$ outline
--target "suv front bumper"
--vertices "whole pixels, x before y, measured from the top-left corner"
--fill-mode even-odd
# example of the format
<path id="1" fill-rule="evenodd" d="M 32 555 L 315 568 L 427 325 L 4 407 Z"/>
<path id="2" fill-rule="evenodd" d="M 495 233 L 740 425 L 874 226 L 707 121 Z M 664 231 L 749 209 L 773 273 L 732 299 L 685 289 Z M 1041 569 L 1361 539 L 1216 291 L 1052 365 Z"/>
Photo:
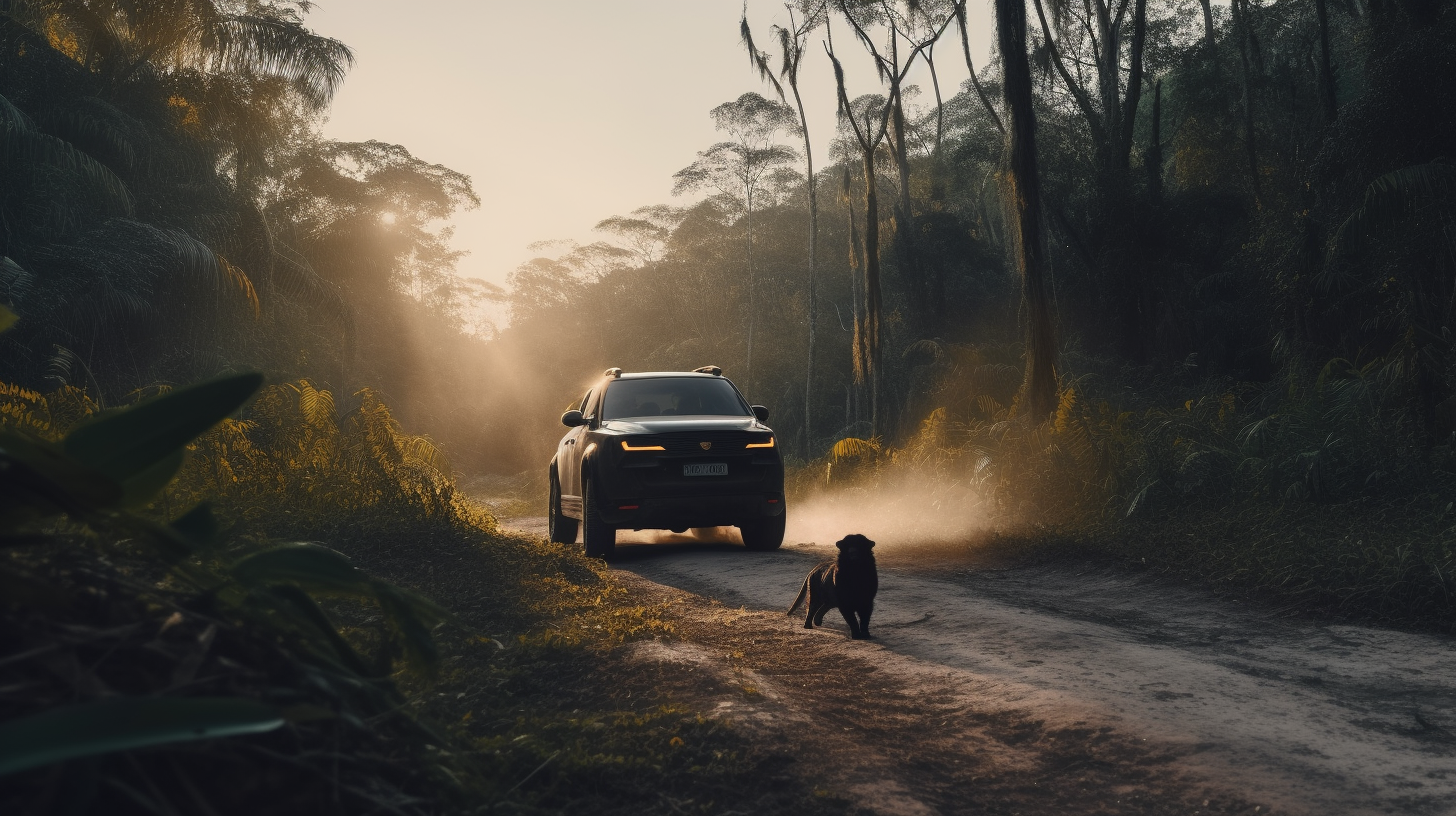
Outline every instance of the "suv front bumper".
<path id="1" fill-rule="evenodd" d="M 781 515 L 786 511 L 782 495 L 751 494 L 631 499 L 615 499 L 599 509 L 602 519 L 610 526 L 623 529 L 677 529 L 720 526 L 737 526 L 744 522 Z"/>

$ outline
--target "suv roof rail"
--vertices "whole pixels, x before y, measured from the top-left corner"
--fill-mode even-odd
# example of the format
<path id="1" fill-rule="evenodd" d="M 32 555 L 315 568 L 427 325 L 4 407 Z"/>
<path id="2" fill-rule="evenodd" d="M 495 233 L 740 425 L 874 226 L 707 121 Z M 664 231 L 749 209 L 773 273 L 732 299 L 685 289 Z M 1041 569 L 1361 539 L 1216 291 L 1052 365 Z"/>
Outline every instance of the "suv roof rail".
<path id="1" fill-rule="evenodd" d="M 603 377 L 619 378 L 624 371 L 620 368 L 615 367 L 605 370 Z"/>
<path id="2" fill-rule="evenodd" d="M 705 366 L 694 369 L 694 373 L 703 373 L 715 376 L 721 376 L 722 371 L 721 367 L 710 365 L 709 366 Z"/>

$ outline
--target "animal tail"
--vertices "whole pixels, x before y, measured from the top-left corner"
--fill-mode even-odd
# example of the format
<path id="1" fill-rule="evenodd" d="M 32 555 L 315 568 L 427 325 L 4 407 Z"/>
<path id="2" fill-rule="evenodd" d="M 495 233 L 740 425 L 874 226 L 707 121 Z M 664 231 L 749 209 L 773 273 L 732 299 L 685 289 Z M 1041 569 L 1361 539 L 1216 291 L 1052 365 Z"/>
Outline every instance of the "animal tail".
<path id="1" fill-rule="evenodd" d="M 792 615 L 804 600 L 808 592 L 809 586 L 809 580 L 806 578 L 796 598 L 791 606 L 786 612 L 786 616 Z"/>

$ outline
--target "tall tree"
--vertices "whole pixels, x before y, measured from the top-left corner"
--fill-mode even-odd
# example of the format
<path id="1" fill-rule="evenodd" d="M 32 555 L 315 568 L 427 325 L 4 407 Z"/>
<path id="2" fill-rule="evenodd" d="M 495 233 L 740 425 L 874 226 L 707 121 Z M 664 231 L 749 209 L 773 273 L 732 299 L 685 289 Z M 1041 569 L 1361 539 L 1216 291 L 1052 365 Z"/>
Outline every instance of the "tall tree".
<path id="1" fill-rule="evenodd" d="M 1216 44 L 1216 30 L 1212 12 L 1211 0 L 1200 0 L 1202 11 L 1204 27 L 1204 46 L 1210 55 L 1215 54 Z"/>
<path id="2" fill-rule="evenodd" d="M 881 341 L 881 315 L 883 300 L 879 251 L 879 214 L 876 167 L 876 153 L 886 137 L 889 125 L 890 107 L 886 98 L 876 95 L 861 96 L 851 103 L 847 94 L 843 68 L 834 51 L 831 35 L 824 45 L 833 66 L 837 88 L 839 118 L 853 136 L 859 152 L 865 182 L 863 250 L 861 256 L 864 263 L 864 312 L 855 328 L 854 342 L 856 380 L 868 384 L 872 432 L 878 434 L 881 429 L 880 394 L 882 350 Z"/>
<path id="3" fill-rule="evenodd" d="M 1257 44 L 1253 34 L 1246 0 L 1230 0 L 1235 32 L 1239 50 L 1242 105 L 1244 120 L 1245 149 L 1251 186 L 1256 206 L 1261 206 L 1262 194 L 1259 168 L 1253 93 L 1255 69 L 1250 58 L 1252 51 L 1257 58 Z"/>
<path id="4" fill-rule="evenodd" d="M 1026 413 L 1037 421 L 1047 416 L 1058 405 L 1057 348 L 1052 314 L 1044 280 L 1046 262 L 1041 231 L 1041 201 L 1037 159 L 1036 134 L 1032 78 L 1026 50 L 1026 17 L 1025 0 L 995 0 L 998 46 L 1003 61 L 1005 102 L 1010 122 L 1007 175 L 1010 208 L 1014 217 L 1016 258 L 1022 281 L 1027 320 L 1024 377 L 1020 398 Z"/>
<path id="5" fill-rule="evenodd" d="M 1327 124 L 1334 122 L 1338 114 L 1337 88 L 1330 50 L 1330 45 L 1327 0 L 1315 0 L 1316 16 L 1320 49 L 1320 89 Z"/>
<path id="6" fill-rule="evenodd" d="M 1004 135 L 1006 131 L 1001 119 L 980 82 L 974 67 L 969 44 L 969 31 L 967 19 L 967 6 L 968 0 L 954 0 L 954 10 L 961 38 L 963 54 L 973 87 L 984 108 L 1000 132 Z"/>
<path id="7" fill-rule="evenodd" d="M 1086 122 L 1092 136 L 1100 165 L 1107 170 L 1123 170 L 1129 167 L 1134 127 L 1143 83 L 1143 58 L 1146 35 L 1146 0 L 1089 0 L 1080 9 L 1067 0 L 1048 0 L 1057 30 L 1049 23 L 1043 0 L 1034 0 L 1048 57 Z M 1132 10 L 1132 41 L 1128 53 L 1128 68 L 1123 68 L 1123 25 L 1130 6 Z M 1094 87 L 1090 91 L 1081 79 L 1081 64 L 1094 65 Z M 1068 68 L 1068 61 L 1073 62 L 1076 72 Z"/>
<path id="8" fill-rule="evenodd" d="M 944 15 L 934 18 L 928 4 L 907 0 L 902 8 L 886 0 L 859 1 L 837 0 L 838 9 L 874 62 L 879 77 L 887 86 L 888 137 L 899 178 L 898 195 L 895 207 L 895 237 L 900 259 L 901 272 L 910 283 L 913 303 L 917 313 L 925 317 L 932 313 L 931 294 L 932 288 L 918 261 L 915 250 L 915 234 L 910 182 L 911 169 L 904 106 L 904 82 L 916 60 L 935 44 L 955 17 L 954 11 L 942 9 Z M 884 47 L 877 43 L 870 31 L 877 25 L 885 30 Z M 923 320 L 920 325 L 928 329 L 934 320 Z M 902 43 L 907 52 L 902 58 Z"/>
<path id="9" fill-rule="evenodd" d="M 744 229 L 745 283 L 747 294 L 747 315 L 745 383 L 751 383 L 755 327 L 757 322 L 756 293 L 757 284 L 754 260 L 755 226 L 753 218 L 758 201 L 774 178 L 774 173 L 798 158 L 794 150 L 777 142 L 780 133 L 797 131 L 798 115 L 784 103 L 770 100 L 749 91 L 733 101 L 716 106 L 710 113 L 717 129 L 728 134 L 732 141 L 719 142 L 701 153 L 693 164 L 675 173 L 674 195 L 706 188 L 715 190 L 727 201 L 741 209 L 741 222 Z"/>
<path id="10" fill-rule="evenodd" d="M 798 116 L 799 130 L 802 135 L 806 170 L 806 188 L 809 213 L 808 256 L 808 335 L 804 397 L 803 452 L 807 460 L 812 454 L 813 389 L 815 366 L 817 315 L 817 263 L 818 209 L 812 148 L 806 115 L 799 86 L 799 73 L 809 34 L 826 20 L 827 0 L 819 2 L 800 3 L 803 20 L 797 20 L 793 4 L 785 4 L 790 23 L 788 27 L 774 26 L 773 30 L 779 41 L 781 59 L 778 75 L 790 86 Z M 784 90 L 770 66 L 768 55 L 755 46 L 745 8 L 740 27 L 741 38 L 759 75 L 773 86 L 781 101 L 788 104 Z"/>

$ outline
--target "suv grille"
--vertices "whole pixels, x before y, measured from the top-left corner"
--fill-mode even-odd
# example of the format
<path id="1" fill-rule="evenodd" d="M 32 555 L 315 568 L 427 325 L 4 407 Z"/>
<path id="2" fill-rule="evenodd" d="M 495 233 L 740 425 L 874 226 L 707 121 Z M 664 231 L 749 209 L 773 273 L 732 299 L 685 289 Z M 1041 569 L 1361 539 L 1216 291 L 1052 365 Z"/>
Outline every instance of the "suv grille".
<path id="1" fill-rule="evenodd" d="M 742 451 L 748 443 L 753 441 L 757 435 L 740 431 L 703 431 L 699 432 L 678 432 L 654 435 L 653 440 L 670 452 L 695 452 L 702 453 L 701 442 L 712 442 L 711 451 Z"/>

